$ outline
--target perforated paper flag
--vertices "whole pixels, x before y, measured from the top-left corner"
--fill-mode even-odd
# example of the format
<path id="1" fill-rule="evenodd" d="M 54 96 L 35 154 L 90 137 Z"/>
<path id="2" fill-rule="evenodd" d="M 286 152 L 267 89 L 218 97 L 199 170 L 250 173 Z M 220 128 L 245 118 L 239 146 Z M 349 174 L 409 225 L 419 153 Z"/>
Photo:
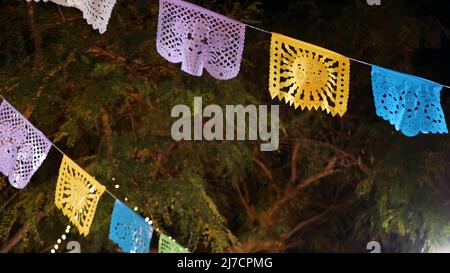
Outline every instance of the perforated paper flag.
<path id="1" fill-rule="evenodd" d="M 113 211 L 110 228 L 109 238 L 119 246 L 125 253 L 148 253 L 150 250 L 150 243 L 153 232 L 153 227 L 148 223 L 139 215 L 137 214 L 124 204 L 117 200 L 116 200 Z"/>
<path id="2" fill-rule="evenodd" d="M 427 80 L 410 75 L 375 66 L 372 66 L 372 83 L 377 115 L 388 121 L 395 126 L 396 130 L 401 131 L 407 136 L 412 137 L 420 133 L 448 133 L 446 122 L 443 110 L 441 106 L 440 96 L 443 86 Z"/>
<path id="3" fill-rule="evenodd" d="M 69 158 L 64 155 L 60 168 L 55 195 L 55 201 L 56 207 L 62 210 L 63 214 L 69 218 L 70 222 L 78 228 L 80 234 L 87 236 L 94 218 L 98 202 L 101 196 L 105 191 L 105 187 L 98 182 Z"/>
<path id="4" fill-rule="evenodd" d="M 301 107 L 302 111 L 306 108 L 310 110 L 319 108 L 332 114 L 333 116 L 338 115 L 342 116 L 346 113 L 349 94 L 350 68 L 350 62 L 348 58 L 341 55 L 319 47 L 278 34 L 272 33 L 269 88 L 272 98 L 278 97 L 280 101 L 284 100 L 288 103 L 296 108 Z"/>
<path id="5" fill-rule="evenodd" d="M 4 99 L 0 107 L 0 170 L 4 175 L 8 177 L 10 184 L 16 188 L 23 189 L 29 182 L 31 178 L 44 161 L 51 147 L 51 143 L 48 139 Z"/>
<path id="6" fill-rule="evenodd" d="M 159 238 L 158 251 L 160 253 L 189 253 L 189 251 L 188 250 L 177 243 L 172 239 L 166 235 L 162 233 L 161 234 Z"/>
<path id="7" fill-rule="evenodd" d="M 60 5 L 69 7 L 73 7 L 77 8 L 82 11 L 83 17 L 87 22 L 88 24 L 92 25 L 93 29 L 98 29 L 100 33 L 104 33 L 106 31 L 109 20 L 113 9 L 116 3 L 116 0 L 42 0 L 46 2 L 50 1 Z M 34 0 L 35 2 L 39 2 L 41 0 Z M 32 0 L 26 0 L 29 2 Z"/>
<path id="8" fill-rule="evenodd" d="M 201 76 L 205 68 L 215 79 L 226 80 L 236 77 L 239 73 L 244 45 L 245 35 L 245 25 L 229 18 L 192 4 L 179 0 L 160 0 L 160 9 L 158 25 L 157 42 L 157 49 L 161 56 L 173 63 L 182 63 L 182 70 L 194 76 Z"/>

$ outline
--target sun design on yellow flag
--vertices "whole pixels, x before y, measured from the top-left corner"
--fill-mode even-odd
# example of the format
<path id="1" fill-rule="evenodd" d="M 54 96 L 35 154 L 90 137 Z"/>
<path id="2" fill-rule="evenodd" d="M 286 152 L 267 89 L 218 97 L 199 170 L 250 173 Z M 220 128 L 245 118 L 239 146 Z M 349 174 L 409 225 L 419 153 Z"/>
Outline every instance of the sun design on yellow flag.
<path id="1" fill-rule="evenodd" d="M 321 109 L 330 113 L 334 116 L 338 115 L 342 116 L 346 113 L 349 94 L 350 70 L 350 62 L 348 58 L 328 50 L 300 41 L 278 34 L 272 33 L 271 49 L 269 90 L 273 98 L 278 97 L 282 102 L 283 98 L 287 103 L 303 110 Z"/>
<path id="2" fill-rule="evenodd" d="M 70 222 L 76 226 L 81 234 L 85 236 L 89 234 L 90 227 L 93 221 L 99 199 L 105 190 L 105 187 L 98 182 L 75 163 L 71 159 L 64 155 L 60 168 L 55 195 L 55 201 L 56 207 L 62 210 L 64 215 L 70 219 Z"/>

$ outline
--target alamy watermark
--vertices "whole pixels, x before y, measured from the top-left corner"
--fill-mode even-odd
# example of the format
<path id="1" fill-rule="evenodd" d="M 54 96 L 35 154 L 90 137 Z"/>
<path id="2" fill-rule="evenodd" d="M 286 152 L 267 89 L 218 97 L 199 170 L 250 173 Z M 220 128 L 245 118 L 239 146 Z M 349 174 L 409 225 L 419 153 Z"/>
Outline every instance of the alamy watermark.
<path id="1" fill-rule="evenodd" d="M 381 253 L 381 244 L 377 241 L 372 241 L 368 243 L 366 247 L 367 250 L 370 250 L 370 253 Z"/>
<path id="2" fill-rule="evenodd" d="M 366 0 L 367 4 L 371 6 L 380 6 L 381 4 L 381 0 Z"/>
<path id="3" fill-rule="evenodd" d="M 209 105 L 203 108 L 202 97 L 194 97 L 194 110 L 192 112 L 188 105 L 177 105 L 171 109 L 171 116 L 179 119 L 173 123 L 171 130 L 171 135 L 174 140 L 179 141 L 199 141 L 203 140 L 210 141 L 221 141 L 225 140 L 230 141 L 244 141 L 246 140 L 255 141 L 259 140 L 263 142 L 260 146 L 260 150 L 265 152 L 276 151 L 279 146 L 279 109 L 278 105 L 271 106 L 261 105 L 257 106 L 253 105 L 226 105 L 225 114 L 221 107 L 217 105 Z M 270 116 L 270 127 L 268 121 Z"/>
<path id="4" fill-rule="evenodd" d="M 71 241 L 67 243 L 66 249 L 69 250 L 65 253 L 81 253 L 81 244 L 77 241 Z"/>

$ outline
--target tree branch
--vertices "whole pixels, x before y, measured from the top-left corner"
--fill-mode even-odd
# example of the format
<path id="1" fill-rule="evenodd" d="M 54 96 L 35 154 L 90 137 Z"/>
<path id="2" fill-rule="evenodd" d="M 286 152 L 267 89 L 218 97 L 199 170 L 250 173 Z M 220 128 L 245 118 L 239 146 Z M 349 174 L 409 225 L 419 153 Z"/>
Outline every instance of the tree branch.
<path id="1" fill-rule="evenodd" d="M 253 157 L 252 160 L 258 165 L 269 180 L 273 181 L 273 177 L 270 171 L 265 165 L 264 163 L 255 157 Z"/>
<path id="2" fill-rule="evenodd" d="M 35 19 L 35 14 L 34 3 L 29 1 L 28 6 L 28 23 L 32 33 L 34 41 L 34 48 L 35 52 L 34 59 L 34 70 L 38 70 L 41 67 L 42 63 L 42 39 L 39 27 L 37 25 Z"/>
<path id="3" fill-rule="evenodd" d="M 358 158 L 352 154 L 343 150 L 340 148 L 332 144 L 317 141 L 309 139 L 303 138 L 299 138 L 295 139 L 292 139 L 292 141 L 301 142 L 311 145 L 317 145 L 331 149 L 354 162 L 355 165 L 359 167 L 362 171 L 368 175 L 372 174 L 372 170 Z"/>
<path id="4" fill-rule="evenodd" d="M 115 53 L 102 48 L 98 46 L 92 46 L 88 51 L 88 52 L 93 54 L 96 56 L 100 56 L 108 58 L 112 60 L 117 61 L 123 64 L 130 71 L 134 71 L 143 72 L 147 73 L 152 74 L 152 72 L 161 72 L 161 68 L 156 68 L 156 66 L 150 64 L 146 64 L 139 60 L 135 60 L 131 61 L 126 58 L 123 56 L 116 54 Z M 158 69 L 157 71 L 155 70 Z"/>
<path id="5" fill-rule="evenodd" d="M 269 180 L 270 181 L 268 181 L 270 185 L 276 193 L 279 193 L 280 190 L 274 182 L 273 176 L 271 172 L 262 161 L 255 157 L 252 157 L 252 161 L 254 161 L 261 169 L 264 174 Z"/>
<path id="6" fill-rule="evenodd" d="M 112 137 L 113 134 L 112 129 L 110 123 L 110 118 L 109 114 L 106 109 L 103 106 L 101 109 L 101 120 L 103 127 L 103 134 L 104 132 L 105 141 L 107 149 L 107 155 L 110 160 L 113 156 L 113 152 Z"/>
<path id="7" fill-rule="evenodd" d="M 244 197 L 239 185 L 239 183 L 236 187 L 236 189 L 238 193 L 239 198 L 244 207 L 251 222 L 253 222 L 255 218 L 255 216 L 252 209 L 247 202 L 246 198 Z"/>
<path id="8" fill-rule="evenodd" d="M 287 235 L 285 240 L 289 239 L 290 238 L 298 232 L 308 226 L 315 223 L 320 221 L 328 215 L 328 214 L 331 210 L 331 208 L 328 208 L 328 209 L 319 214 L 316 215 L 308 219 L 301 222 L 294 227 Z"/>
<path id="9" fill-rule="evenodd" d="M 135 142 L 137 139 L 137 128 L 135 119 L 134 114 L 132 110 L 131 104 L 130 103 L 128 99 L 126 99 L 127 107 L 129 114 L 132 130 Z"/>
<path id="10" fill-rule="evenodd" d="M 0 209 L 0 214 L 13 200 L 14 202 L 14 200 L 20 193 L 20 191 L 16 191 L 6 202 L 4 202 Z"/>
<path id="11" fill-rule="evenodd" d="M 291 174 L 290 181 L 292 184 L 295 183 L 295 182 L 297 178 L 297 165 L 299 157 L 300 145 L 300 144 L 301 143 L 298 142 L 294 143 L 291 161 Z"/>
<path id="12" fill-rule="evenodd" d="M 11 251 L 23 238 L 26 233 L 28 232 L 29 228 L 29 227 L 28 223 L 25 223 L 7 242 L 3 244 L 3 245 L 0 249 L 0 253 L 7 253 Z M 44 216 L 42 212 L 37 213 L 37 224 Z"/>
<path id="13" fill-rule="evenodd" d="M 0 253 L 7 253 L 11 251 L 22 239 L 24 235 L 25 234 L 26 234 L 29 228 L 28 224 L 24 224 L 5 244 L 0 248 Z"/>
<path id="14" fill-rule="evenodd" d="M 273 204 L 271 208 L 267 212 L 263 218 L 265 223 L 270 223 L 273 216 L 277 211 L 296 196 L 300 191 L 323 178 L 334 174 L 338 172 L 334 167 L 337 161 L 337 157 L 332 157 L 328 163 L 325 169 L 309 177 L 297 184 L 293 189 L 291 185 L 289 185 L 286 187 L 284 196 Z"/>

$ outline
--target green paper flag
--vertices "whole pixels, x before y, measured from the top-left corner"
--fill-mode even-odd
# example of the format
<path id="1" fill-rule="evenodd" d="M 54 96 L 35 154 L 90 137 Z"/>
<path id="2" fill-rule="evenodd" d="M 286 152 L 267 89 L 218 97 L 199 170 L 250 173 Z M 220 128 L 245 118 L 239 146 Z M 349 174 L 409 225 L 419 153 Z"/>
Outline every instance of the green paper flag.
<path id="1" fill-rule="evenodd" d="M 160 237 L 159 238 L 159 243 L 158 252 L 161 253 L 189 253 L 189 251 L 188 250 L 177 243 L 172 239 L 166 235 L 161 233 Z"/>

